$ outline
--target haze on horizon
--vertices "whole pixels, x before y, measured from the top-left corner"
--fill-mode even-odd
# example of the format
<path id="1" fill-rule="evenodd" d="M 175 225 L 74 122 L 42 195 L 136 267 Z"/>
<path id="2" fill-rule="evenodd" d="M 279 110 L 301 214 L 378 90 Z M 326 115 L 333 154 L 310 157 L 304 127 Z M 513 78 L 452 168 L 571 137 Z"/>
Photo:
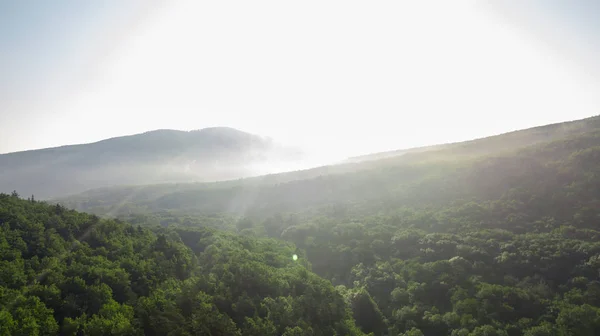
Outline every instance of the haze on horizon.
<path id="1" fill-rule="evenodd" d="M 314 1 L 290 2 L 274 1 L 221 1 L 217 2 L 117 0 L 100 2 L 65 0 L 49 2 L 31 0 L 0 3 L 0 153 L 88 142 L 157 129 L 191 130 L 214 126 L 228 126 L 299 146 L 327 157 L 345 157 L 375 152 L 470 139 L 555 122 L 577 119 L 598 114 L 600 68 L 596 62 L 600 53 L 599 3 L 592 1 L 469 1 Z"/>

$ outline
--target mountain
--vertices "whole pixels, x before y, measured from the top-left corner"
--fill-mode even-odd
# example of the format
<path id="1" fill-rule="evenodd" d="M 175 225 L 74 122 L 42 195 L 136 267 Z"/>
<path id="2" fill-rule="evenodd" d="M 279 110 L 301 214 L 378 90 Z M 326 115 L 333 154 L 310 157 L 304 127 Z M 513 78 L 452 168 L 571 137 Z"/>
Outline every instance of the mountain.
<path id="1" fill-rule="evenodd" d="M 268 139 L 227 127 L 215 127 L 195 131 L 157 130 L 135 135 L 112 138 L 94 143 L 12 153 L 0 155 L 0 192 L 10 192 L 17 189 L 23 194 L 34 194 L 39 198 L 59 197 L 95 188 L 119 185 L 130 185 L 172 182 L 211 181 L 240 178 L 265 173 L 263 165 L 281 162 L 292 162 L 301 159 L 302 153 L 297 150 L 280 146 Z"/>
<path id="2" fill-rule="evenodd" d="M 240 237 L 269 238 L 291 244 L 315 274 L 331 282 L 347 304 L 356 325 L 362 332 L 377 336 L 394 335 L 600 335 L 600 117 L 578 121 L 544 126 L 471 141 L 387 155 L 378 158 L 296 172 L 214 183 L 174 184 L 96 189 L 61 201 L 64 205 L 143 226 L 172 233 L 213 229 Z M 204 237 L 186 233 L 179 236 L 199 247 L 200 254 L 210 253 L 207 263 L 229 257 L 217 246 L 206 246 Z M 230 316 L 242 310 L 268 319 L 276 316 L 257 310 L 240 308 L 244 300 L 234 306 L 225 305 Z M 229 266 L 221 268 L 229 280 L 245 273 Z M 247 240 L 244 255 L 252 256 L 261 245 Z M 262 294 L 251 289 L 248 302 L 258 302 Z M 317 308 L 321 317 L 336 308 Z M 226 290 L 237 290 L 246 285 L 234 283 Z M 218 279 L 206 286 L 221 288 Z M 319 298 L 328 299 L 333 296 L 322 294 Z M 308 310 L 300 316 L 312 316 Z M 308 306 L 318 307 L 318 300 Z"/>
<path id="3" fill-rule="evenodd" d="M 150 209 L 161 210 L 169 209 L 196 213 L 217 212 L 230 212 L 236 214 L 301 210 L 309 206 L 320 206 L 358 202 L 389 202 L 397 197 L 407 203 L 416 199 L 423 191 L 418 188 L 419 183 L 431 183 L 438 177 L 440 186 L 431 185 L 428 190 L 438 190 L 429 196 L 428 201 L 441 196 L 443 192 L 450 191 L 458 193 L 467 188 L 488 185 L 494 181 L 501 181 L 497 187 L 502 188 L 503 176 L 537 173 L 528 168 L 521 171 L 517 169 L 526 162 L 543 167 L 549 163 L 550 157 L 543 157 L 541 162 L 530 152 L 546 146 L 556 146 L 583 141 L 579 146 L 570 147 L 566 152 L 558 149 L 548 150 L 554 160 L 561 160 L 567 156 L 594 145 L 596 139 L 593 135 L 600 130 L 600 116 L 587 119 L 538 127 L 465 142 L 430 147 L 426 149 L 402 150 L 385 155 L 377 154 L 354 162 L 299 171 L 255 177 L 240 180 L 211 183 L 173 184 L 107 188 L 92 190 L 58 200 L 69 206 L 84 211 L 92 211 L 99 214 L 127 213 Z M 457 194 L 456 197 L 463 197 L 467 194 Z M 455 185 L 460 181 L 466 185 Z M 384 158 L 375 159 L 376 155 Z"/>
<path id="4" fill-rule="evenodd" d="M 0 196 L 0 316 L 9 334 L 31 334 L 36 327 L 55 331 L 59 323 L 62 334 L 158 334 L 329 335 L 367 334 L 376 336 L 427 335 L 600 335 L 600 117 L 578 121 L 544 126 L 466 142 L 401 152 L 373 159 L 294 172 L 211 183 L 178 183 L 96 189 L 60 200 L 63 205 L 18 199 L 18 194 Z M 101 215 L 104 219 L 67 210 L 65 206 Z"/>

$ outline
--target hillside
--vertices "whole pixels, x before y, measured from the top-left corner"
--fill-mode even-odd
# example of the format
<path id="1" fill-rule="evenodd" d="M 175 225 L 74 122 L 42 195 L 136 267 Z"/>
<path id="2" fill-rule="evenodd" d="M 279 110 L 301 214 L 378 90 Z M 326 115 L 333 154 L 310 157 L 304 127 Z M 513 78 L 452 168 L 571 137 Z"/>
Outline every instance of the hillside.
<path id="1" fill-rule="evenodd" d="M 444 145 L 426 150 L 406 150 L 404 154 L 380 159 L 322 167 L 301 171 L 263 176 L 241 180 L 214 183 L 172 184 L 132 187 L 121 187 L 92 190 L 59 201 L 70 207 L 99 214 L 111 214 L 168 210 L 174 210 L 198 214 L 220 212 L 239 214 L 255 213 L 262 214 L 286 211 L 299 211 L 307 208 L 360 203 L 364 205 L 369 204 L 381 208 L 384 203 L 407 204 L 425 204 L 441 199 L 476 197 L 493 192 L 497 195 L 511 188 L 517 175 L 523 180 L 543 178 L 542 171 L 547 170 L 550 178 L 559 173 L 554 162 L 564 162 L 567 156 L 596 145 L 595 132 L 600 131 L 600 116 L 578 121 L 549 125 L 461 143 Z M 544 170 L 536 171 L 532 166 L 537 166 Z"/>
<path id="2" fill-rule="evenodd" d="M 171 130 L 158 130 L 130 136 L 119 137 L 88 144 L 12 153 L 0 155 L 0 192 L 10 192 L 17 190 L 24 194 L 34 194 L 39 198 L 59 197 L 95 188 L 120 185 L 130 185 L 177 182 L 210 181 L 232 179 L 264 173 L 261 166 L 265 163 L 292 162 L 301 159 L 301 153 L 295 150 L 278 146 L 268 139 L 229 128 L 220 127 L 188 132 Z"/>
<path id="3" fill-rule="evenodd" d="M 97 190 L 68 200 L 65 204 L 102 215 L 115 216 L 137 225 L 182 230 L 218 228 L 245 237 L 267 237 L 293 244 L 311 264 L 311 270 L 332 283 L 349 305 L 356 324 L 363 332 L 375 335 L 503 335 L 600 335 L 600 153 L 600 125 L 598 117 L 561 125 L 552 125 L 444 147 L 440 149 L 301 172 L 224 183 L 165 185 Z"/>
<path id="4" fill-rule="evenodd" d="M 475 157 L 485 155 L 495 154 L 541 143 L 562 139 L 569 136 L 578 134 L 600 128 L 600 117 L 596 117 L 536 127 L 528 129 L 515 131 L 475 140 L 453 143 L 399 150 L 372 154 L 349 158 L 347 163 L 370 161 L 402 156 L 407 154 L 428 153 L 432 157 L 439 159 L 442 153 L 449 157 Z"/>

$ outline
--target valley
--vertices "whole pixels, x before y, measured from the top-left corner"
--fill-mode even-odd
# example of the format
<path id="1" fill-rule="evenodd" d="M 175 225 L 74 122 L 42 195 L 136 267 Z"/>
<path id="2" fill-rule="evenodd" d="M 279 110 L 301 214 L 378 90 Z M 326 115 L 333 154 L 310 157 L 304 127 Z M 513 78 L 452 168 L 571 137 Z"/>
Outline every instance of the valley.
<path id="1" fill-rule="evenodd" d="M 600 117 L 524 130 L 466 142 L 355 158 L 341 164 L 279 174 L 207 183 L 172 183 L 148 185 L 107 187 L 41 202 L 16 193 L 0 196 L 0 216 L 2 263 L 0 267 L 0 305 L 14 304 L 32 311 L 30 318 L 43 328 L 66 335 L 119 333 L 123 335 L 413 335 L 594 335 L 600 332 L 600 138 Z M 15 330 L 29 330 L 20 317 L 3 308 L 0 315 Z"/>

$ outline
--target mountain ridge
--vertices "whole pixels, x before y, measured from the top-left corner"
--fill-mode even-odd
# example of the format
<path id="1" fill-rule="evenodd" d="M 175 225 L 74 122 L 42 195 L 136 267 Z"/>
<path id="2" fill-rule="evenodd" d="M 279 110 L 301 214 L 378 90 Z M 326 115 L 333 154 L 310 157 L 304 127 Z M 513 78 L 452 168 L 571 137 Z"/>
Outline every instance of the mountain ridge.
<path id="1" fill-rule="evenodd" d="M 93 145 L 101 143 L 109 142 L 120 139 L 148 135 L 152 135 L 160 133 L 182 134 L 189 133 L 195 133 L 219 131 L 229 132 L 234 131 L 240 134 L 250 135 L 272 141 L 271 137 L 257 135 L 231 127 L 225 126 L 214 126 L 199 129 L 185 130 L 171 129 L 167 128 L 161 129 L 155 129 L 137 133 L 115 136 L 95 141 L 70 144 L 60 145 L 49 147 L 36 148 L 0 153 L 0 156 L 31 152 L 52 150 L 75 147 L 82 146 Z"/>
<path id="2" fill-rule="evenodd" d="M 528 164 L 527 154 L 538 155 L 539 148 L 555 148 L 552 160 L 557 160 L 559 155 L 574 155 L 579 147 L 584 149 L 595 144 L 599 138 L 597 134 L 600 130 L 600 117 L 593 117 L 567 124 L 568 133 L 563 126 L 549 125 L 534 128 L 517 133 L 512 132 L 507 135 L 513 139 L 505 144 L 503 136 L 496 136 L 460 143 L 437 150 L 417 152 L 380 159 L 318 167 L 305 170 L 259 176 L 236 180 L 202 183 L 158 184 L 133 187 L 125 186 L 89 191 L 68 198 L 56 200 L 80 210 L 89 211 L 99 214 L 119 212 L 124 203 L 134 206 L 122 208 L 127 212 L 131 209 L 170 209 L 198 211 L 220 211 L 237 207 L 236 213 L 248 211 L 248 206 L 264 210 L 263 206 L 271 207 L 275 204 L 287 204 L 297 210 L 310 204 L 328 204 L 332 201 L 369 201 L 378 202 L 407 187 L 417 188 L 409 194 L 402 191 L 404 203 L 422 193 L 416 185 L 438 175 L 457 175 L 442 184 L 441 188 L 460 189 L 456 181 L 469 184 L 469 178 L 474 178 L 482 185 L 498 179 L 501 173 L 520 174 L 517 167 Z M 539 157 L 536 164 L 543 168 L 549 158 Z M 559 148 L 562 145 L 576 146 L 565 151 Z"/>
<path id="3" fill-rule="evenodd" d="M 128 184 L 144 184 L 174 182 L 214 181 L 255 175 L 259 173 L 257 166 L 271 161 L 275 162 L 299 160 L 303 154 L 299 149 L 280 145 L 271 139 L 228 127 L 211 127 L 205 129 L 186 131 L 164 129 L 101 140 L 96 142 L 9 153 L 0 155 L 0 191 L 22 190 L 22 192 L 35 194 L 42 198 L 63 196 L 99 187 Z"/>
<path id="4" fill-rule="evenodd" d="M 548 140 L 548 136 L 555 138 L 571 133 L 576 133 L 589 127 L 600 126 L 600 114 L 586 118 L 554 123 L 510 131 L 484 137 L 469 140 L 452 142 L 430 145 L 406 148 L 349 157 L 345 162 L 350 163 L 367 161 L 393 157 L 411 153 L 420 153 L 428 151 L 442 150 L 451 147 L 468 146 L 474 144 L 480 144 L 484 141 L 493 141 L 497 139 L 503 139 L 512 138 L 516 139 L 520 136 L 538 133 L 539 137 L 528 142 L 533 143 L 542 142 Z"/>

